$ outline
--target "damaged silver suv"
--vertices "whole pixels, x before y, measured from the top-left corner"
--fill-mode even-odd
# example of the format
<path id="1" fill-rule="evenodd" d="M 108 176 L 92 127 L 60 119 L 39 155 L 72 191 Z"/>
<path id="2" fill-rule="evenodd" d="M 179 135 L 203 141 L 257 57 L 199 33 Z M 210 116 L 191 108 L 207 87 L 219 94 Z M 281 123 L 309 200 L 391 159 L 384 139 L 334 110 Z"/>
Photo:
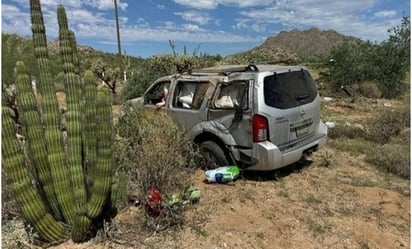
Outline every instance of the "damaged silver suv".
<path id="1" fill-rule="evenodd" d="M 201 152 L 206 160 L 209 168 L 226 165 L 236 164 L 243 168 L 254 170 L 272 170 L 292 164 L 324 146 L 327 139 L 327 128 L 320 118 L 320 99 L 316 85 L 307 68 L 300 66 L 255 65 L 227 65 L 215 67 L 206 68 L 188 73 L 172 75 L 160 78 L 153 83 L 141 98 L 131 100 L 132 106 L 141 106 L 154 109 L 159 108 L 159 104 L 164 104 L 161 108 L 169 112 L 175 119 L 181 128 L 185 130 L 194 143 L 198 144 Z"/>

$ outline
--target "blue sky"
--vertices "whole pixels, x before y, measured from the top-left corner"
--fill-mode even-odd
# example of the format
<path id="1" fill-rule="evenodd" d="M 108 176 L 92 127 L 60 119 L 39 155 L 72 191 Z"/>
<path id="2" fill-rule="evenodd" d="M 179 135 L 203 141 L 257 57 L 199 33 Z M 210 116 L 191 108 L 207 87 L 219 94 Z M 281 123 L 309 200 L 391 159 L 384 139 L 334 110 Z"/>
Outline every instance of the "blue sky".
<path id="1" fill-rule="evenodd" d="M 340 33 L 372 41 L 380 42 L 388 38 L 387 29 L 399 25 L 403 15 L 410 16 L 410 1 L 404 0 L 174 0 L 170 1 L 160 0 L 118 0 L 122 47 L 127 54 L 146 58 L 155 55 L 172 53 L 168 40 L 175 40 L 177 53 L 182 53 L 185 45 L 189 54 L 199 47 L 200 52 L 212 55 L 220 54 L 224 56 L 251 49 L 263 43 L 267 37 L 275 36 L 280 32 L 294 29 L 305 30 L 314 27 L 324 30 L 332 29 Z M 66 7 L 70 28 L 75 32 L 78 44 L 90 46 L 98 50 L 117 53 L 117 43 L 114 4 L 114 0 L 41 0 L 42 8 L 45 19 L 48 39 L 55 39 L 58 35 L 56 14 L 57 5 L 62 4 Z M 2 0 L 2 32 L 20 35 L 27 38 L 31 38 L 29 0 Z"/>

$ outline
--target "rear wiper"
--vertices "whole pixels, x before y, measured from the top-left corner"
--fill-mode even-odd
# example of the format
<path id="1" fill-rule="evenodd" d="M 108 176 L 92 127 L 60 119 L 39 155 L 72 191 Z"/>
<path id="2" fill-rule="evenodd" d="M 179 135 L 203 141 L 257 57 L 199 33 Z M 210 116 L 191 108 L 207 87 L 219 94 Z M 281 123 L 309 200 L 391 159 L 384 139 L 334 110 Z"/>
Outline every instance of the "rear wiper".
<path id="1" fill-rule="evenodd" d="M 295 96 L 295 99 L 300 102 L 301 102 L 309 97 L 309 95 L 302 95 L 300 96 Z"/>

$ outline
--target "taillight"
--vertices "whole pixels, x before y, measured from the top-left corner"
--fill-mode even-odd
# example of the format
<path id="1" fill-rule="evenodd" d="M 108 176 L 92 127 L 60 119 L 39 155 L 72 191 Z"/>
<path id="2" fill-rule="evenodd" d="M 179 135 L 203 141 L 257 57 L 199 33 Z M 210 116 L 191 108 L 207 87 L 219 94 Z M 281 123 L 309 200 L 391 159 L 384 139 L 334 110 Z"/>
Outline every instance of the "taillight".
<path id="1" fill-rule="evenodd" d="M 268 121 L 266 117 L 258 115 L 254 115 L 253 118 L 253 142 L 260 142 L 268 140 Z"/>

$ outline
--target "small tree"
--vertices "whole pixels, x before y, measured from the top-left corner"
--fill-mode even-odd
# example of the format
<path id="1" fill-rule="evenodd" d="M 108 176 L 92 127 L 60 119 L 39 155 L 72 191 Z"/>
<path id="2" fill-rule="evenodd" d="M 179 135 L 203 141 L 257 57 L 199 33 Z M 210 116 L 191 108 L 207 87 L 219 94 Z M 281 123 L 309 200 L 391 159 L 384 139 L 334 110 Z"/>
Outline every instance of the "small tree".
<path id="1" fill-rule="evenodd" d="M 388 30 L 389 34 L 389 39 L 379 44 L 368 42 L 345 43 L 332 49 L 329 59 L 323 63 L 329 71 L 329 77 L 328 81 L 338 88 L 342 85 L 347 85 L 360 84 L 364 82 L 377 82 L 379 87 L 382 92 L 384 97 L 391 98 L 399 97 L 404 91 L 405 85 L 404 81 L 405 75 L 410 66 L 410 22 L 408 17 L 403 17 L 402 21 L 400 26 L 396 26 Z"/>
<path id="2" fill-rule="evenodd" d="M 389 39 L 385 41 L 377 48 L 374 62 L 377 70 L 376 74 L 376 78 L 383 93 L 384 97 L 393 98 L 400 96 L 404 92 L 405 88 L 404 78 L 406 73 L 409 69 L 410 65 L 410 22 L 409 17 L 403 17 L 400 26 L 396 26 L 388 30 L 389 35 Z"/>
<path id="3" fill-rule="evenodd" d="M 346 42 L 339 46 L 333 49 L 330 56 L 331 58 L 327 63 L 330 69 L 330 80 L 337 89 L 342 85 L 351 85 L 356 84 L 369 79 L 373 78 L 373 72 L 370 67 L 372 55 L 374 54 L 375 45 L 369 42 L 362 42 L 360 41 L 355 43 L 353 42 Z"/>

